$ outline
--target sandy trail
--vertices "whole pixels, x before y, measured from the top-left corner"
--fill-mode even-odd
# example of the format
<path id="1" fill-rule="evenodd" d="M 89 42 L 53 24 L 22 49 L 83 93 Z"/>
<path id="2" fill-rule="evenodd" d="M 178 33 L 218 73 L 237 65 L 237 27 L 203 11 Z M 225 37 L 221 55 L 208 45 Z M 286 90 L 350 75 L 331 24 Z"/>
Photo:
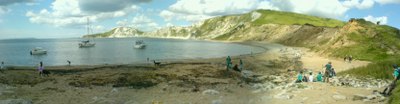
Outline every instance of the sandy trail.
<path id="1" fill-rule="evenodd" d="M 368 65 L 370 62 L 357 60 L 353 60 L 351 63 L 342 59 L 332 58 L 328 58 L 320 56 L 315 53 L 303 48 L 304 49 L 300 49 L 304 52 L 304 55 L 302 55 L 301 60 L 303 63 L 304 68 L 310 69 L 314 71 L 323 71 L 324 69 L 324 67 L 322 67 L 328 63 L 328 62 L 332 62 L 333 68 L 335 68 L 335 71 L 338 72 L 347 70 L 353 68 L 357 67 L 364 66 Z"/>
<path id="2" fill-rule="evenodd" d="M 272 103 L 281 104 L 385 104 L 386 99 L 376 99 L 372 101 L 353 100 L 355 95 L 361 95 L 365 96 L 373 94 L 373 90 L 380 90 L 383 88 L 359 88 L 336 86 L 332 86 L 331 84 L 318 82 L 307 82 L 302 84 L 307 87 L 303 89 L 277 89 L 273 90 L 267 94 L 264 95 L 264 98 L 269 98 L 268 102 Z M 327 64 L 328 62 L 332 62 L 333 66 L 337 72 L 348 70 L 352 68 L 368 65 L 371 62 L 364 61 L 354 60 L 350 63 L 346 62 L 342 59 L 332 58 L 327 58 L 319 55 L 304 48 L 292 48 L 292 53 L 303 53 L 300 60 L 305 68 L 314 72 L 324 71 L 323 65 Z M 296 76 L 298 72 L 293 72 L 288 75 L 291 76 Z M 292 77 L 288 79 L 290 79 L 293 81 L 296 77 Z M 285 54 L 284 52 L 280 54 Z"/>

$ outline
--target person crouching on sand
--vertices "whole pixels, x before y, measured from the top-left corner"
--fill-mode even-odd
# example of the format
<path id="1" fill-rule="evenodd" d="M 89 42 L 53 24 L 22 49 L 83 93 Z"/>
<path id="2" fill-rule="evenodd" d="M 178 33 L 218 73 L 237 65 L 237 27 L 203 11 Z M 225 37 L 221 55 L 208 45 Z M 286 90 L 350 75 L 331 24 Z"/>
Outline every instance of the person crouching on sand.
<path id="1" fill-rule="evenodd" d="M 313 78 L 314 79 L 313 73 L 312 72 L 308 73 L 310 74 L 308 79 L 310 83 L 311 82 L 314 82 Z"/>
<path id="2" fill-rule="evenodd" d="M 318 72 L 317 79 L 316 77 L 317 81 L 318 82 L 322 82 L 323 80 L 323 76 L 321 72 Z"/>
<path id="3" fill-rule="evenodd" d="M 297 83 L 299 83 L 303 81 L 303 74 L 302 76 L 303 72 L 301 70 L 297 76 L 296 84 Z"/>

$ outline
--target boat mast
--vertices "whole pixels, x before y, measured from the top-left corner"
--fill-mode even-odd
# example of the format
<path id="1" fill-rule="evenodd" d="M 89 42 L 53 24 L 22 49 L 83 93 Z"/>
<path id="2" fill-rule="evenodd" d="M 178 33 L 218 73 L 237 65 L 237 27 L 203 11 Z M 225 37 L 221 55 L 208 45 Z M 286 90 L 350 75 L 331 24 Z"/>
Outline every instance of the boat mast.
<path id="1" fill-rule="evenodd" d="M 87 27 L 86 25 L 87 29 L 87 35 L 90 35 L 89 30 L 90 32 L 89 25 L 89 17 L 87 17 Z"/>

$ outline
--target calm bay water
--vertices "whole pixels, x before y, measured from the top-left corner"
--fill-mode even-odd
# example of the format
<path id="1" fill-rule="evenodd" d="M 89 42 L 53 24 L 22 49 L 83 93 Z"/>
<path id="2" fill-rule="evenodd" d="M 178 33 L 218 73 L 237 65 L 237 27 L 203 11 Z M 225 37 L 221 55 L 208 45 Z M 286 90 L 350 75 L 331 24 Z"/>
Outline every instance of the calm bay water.
<path id="1" fill-rule="evenodd" d="M 79 48 L 78 44 L 82 39 L 77 38 L 75 39 L 22 39 L 0 40 L 0 61 L 4 61 L 8 65 L 28 66 L 35 65 L 42 60 L 45 65 L 66 65 L 68 60 L 72 61 L 72 65 L 87 65 L 110 64 L 123 64 L 142 63 L 146 62 L 147 58 L 150 58 L 150 60 L 177 59 L 210 58 L 217 57 L 224 57 L 228 55 L 234 56 L 235 55 L 255 53 L 261 52 L 265 49 L 245 45 L 229 43 L 213 42 L 206 41 L 188 40 L 167 39 L 145 38 L 118 38 L 90 39 L 96 43 L 96 47 L 86 48 Z M 35 47 L 42 47 L 49 52 L 45 55 L 30 55 L 29 51 Z M 143 40 L 147 45 L 145 49 L 138 49 L 132 48 L 136 40 Z"/>

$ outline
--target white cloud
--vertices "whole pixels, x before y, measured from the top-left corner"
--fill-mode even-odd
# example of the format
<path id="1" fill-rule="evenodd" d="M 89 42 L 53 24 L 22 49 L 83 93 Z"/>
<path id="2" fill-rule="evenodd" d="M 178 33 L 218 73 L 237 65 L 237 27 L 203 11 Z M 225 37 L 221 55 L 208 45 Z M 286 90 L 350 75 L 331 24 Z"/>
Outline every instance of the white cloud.
<path id="1" fill-rule="evenodd" d="M 9 11 L 8 8 L 1 6 L 0 7 L 0 15 L 7 13 Z"/>
<path id="2" fill-rule="evenodd" d="M 379 20 L 380 24 L 384 24 L 382 25 L 387 24 L 388 20 L 386 16 L 376 17 L 374 17 L 370 15 L 367 15 L 369 16 L 363 18 L 367 21 L 369 21 L 375 23 L 377 23 Z"/>
<path id="3" fill-rule="evenodd" d="M 98 33 L 106 31 L 109 31 L 107 30 L 106 29 L 104 26 L 100 25 L 95 25 L 93 29 L 94 29 L 93 33 Z"/>
<path id="4" fill-rule="evenodd" d="M 8 13 L 10 10 L 11 9 L 7 8 L 7 6 L 20 3 L 33 3 L 33 0 L 0 0 L 0 15 Z"/>
<path id="5" fill-rule="evenodd" d="M 137 28 L 142 31 L 150 31 L 155 30 L 160 28 L 159 24 L 158 24 L 153 20 L 146 16 L 142 14 L 143 15 L 139 15 L 135 16 L 132 20 L 132 23 L 133 27 Z"/>
<path id="6" fill-rule="evenodd" d="M 400 0 L 374 0 L 377 2 L 381 4 L 400 4 Z"/>
<path id="7" fill-rule="evenodd" d="M 127 26 L 129 24 L 127 19 L 125 19 L 123 20 L 118 21 L 115 23 L 119 26 Z"/>
<path id="8" fill-rule="evenodd" d="M 374 3 L 374 0 L 360 0 L 362 1 L 358 0 L 347 0 L 343 2 L 343 5 L 347 7 L 351 8 L 355 7 L 359 9 L 367 9 L 373 7 Z"/>
<path id="9" fill-rule="evenodd" d="M 145 24 L 153 22 L 153 21 L 146 16 L 144 15 L 139 15 L 135 16 L 132 20 L 132 23 L 137 24 Z"/>
<path id="10" fill-rule="evenodd" d="M 173 4 L 167 9 L 161 11 L 159 15 L 164 18 L 165 21 L 170 22 L 176 20 L 184 20 L 190 22 L 196 22 L 217 16 L 224 15 L 245 13 L 253 10 L 260 9 L 268 9 L 286 11 L 317 16 L 331 18 L 345 18 L 347 12 L 351 9 L 368 9 L 373 7 L 376 2 L 383 4 L 394 3 L 400 3 L 400 0 L 179 0 L 174 4 Z"/>
<path id="11" fill-rule="evenodd" d="M 287 11 L 299 13 L 312 15 L 324 17 L 335 18 L 342 17 L 350 8 L 343 6 L 342 3 L 337 0 L 272 0 L 271 3 L 272 4 L 282 10 Z"/>
<path id="12" fill-rule="evenodd" d="M 94 4 L 101 3 L 99 2 L 101 1 L 90 0 L 55 0 L 51 5 L 51 6 L 50 10 L 44 9 L 43 9 L 39 12 L 28 11 L 26 14 L 27 17 L 29 17 L 30 22 L 34 23 L 43 24 L 48 24 L 53 25 L 58 27 L 84 25 L 87 21 L 88 17 L 91 22 L 97 22 L 113 18 L 118 17 L 126 16 L 129 13 L 133 13 L 138 10 L 139 7 L 131 3 L 132 4 L 126 4 L 122 7 L 120 7 L 112 9 L 106 11 L 101 9 L 100 10 L 96 10 L 92 7 L 90 7 L 94 5 L 89 5 L 89 7 L 84 7 L 88 5 L 83 5 L 86 4 L 90 4 L 90 3 Z M 110 8 L 115 5 L 111 5 L 102 8 Z M 101 2 L 105 2 L 106 1 L 102 1 Z M 86 8 L 84 9 L 81 8 Z"/>
<path id="13" fill-rule="evenodd" d="M 279 9 L 277 8 L 272 6 L 269 2 L 260 0 L 179 0 L 174 4 L 172 5 L 166 10 L 161 11 L 160 16 L 164 18 L 166 21 L 177 20 L 184 20 L 192 22 L 196 22 L 213 17 L 222 15 L 237 14 L 244 13 L 257 9 Z"/>
<path id="14" fill-rule="evenodd" d="M 5 6 L 19 3 L 29 2 L 33 2 L 35 0 L 1 0 L 0 2 L 0 6 Z"/>

